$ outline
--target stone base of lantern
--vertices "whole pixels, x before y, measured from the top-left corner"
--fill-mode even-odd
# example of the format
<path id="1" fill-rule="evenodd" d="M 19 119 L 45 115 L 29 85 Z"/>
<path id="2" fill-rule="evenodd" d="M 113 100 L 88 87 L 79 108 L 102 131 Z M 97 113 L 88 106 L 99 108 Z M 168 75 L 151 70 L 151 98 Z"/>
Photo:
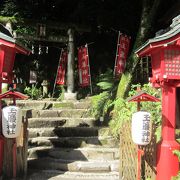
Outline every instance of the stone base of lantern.
<path id="1" fill-rule="evenodd" d="M 67 92 L 68 93 L 64 93 L 64 100 L 77 100 L 77 93 L 73 93 Z"/>

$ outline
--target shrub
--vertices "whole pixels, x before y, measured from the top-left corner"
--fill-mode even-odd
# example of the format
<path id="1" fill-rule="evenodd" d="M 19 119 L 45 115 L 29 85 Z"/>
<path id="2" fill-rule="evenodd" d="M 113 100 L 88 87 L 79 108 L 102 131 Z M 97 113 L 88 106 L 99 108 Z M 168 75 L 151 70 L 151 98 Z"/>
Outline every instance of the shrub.
<path id="1" fill-rule="evenodd" d="M 96 118 L 100 118 L 102 116 L 104 117 L 109 114 L 108 113 L 109 109 L 111 108 L 113 104 L 112 103 L 116 94 L 118 82 L 114 79 L 113 75 L 113 71 L 110 69 L 109 69 L 103 74 L 102 74 L 98 77 L 99 81 L 96 85 L 99 89 L 99 94 L 97 95 L 92 96 L 92 105 L 91 114 L 95 116 Z"/>
<path id="2" fill-rule="evenodd" d="M 177 176 L 172 178 L 172 180 L 180 180 L 180 171 L 179 171 Z"/>
<path id="3" fill-rule="evenodd" d="M 105 116 L 106 112 L 107 113 L 109 105 L 110 105 L 112 101 L 109 96 L 109 93 L 107 92 L 103 92 L 98 95 L 96 95 L 91 98 L 92 102 L 91 114 L 97 118 L 97 119 L 101 117 L 101 116 Z"/>
<path id="4" fill-rule="evenodd" d="M 56 99 L 59 101 L 60 101 L 64 99 L 64 95 L 65 91 L 64 85 L 57 85 L 52 95 L 52 97 L 58 98 Z"/>
<path id="5" fill-rule="evenodd" d="M 118 137 L 119 135 L 119 130 L 123 123 L 127 121 L 130 121 L 133 113 L 137 112 L 137 103 L 135 102 L 127 102 L 126 100 L 118 98 L 112 103 L 114 104 L 113 117 L 109 124 L 112 132 L 114 135 L 114 136 Z M 145 110 L 151 113 L 153 122 L 154 122 L 157 127 L 159 127 L 161 123 L 161 103 L 159 102 L 142 102 L 141 105 L 141 110 Z M 144 84 L 142 88 L 142 90 L 149 94 L 158 97 L 159 99 L 161 95 L 159 90 L 156 89 L 151 87 L 150 84 Z M 131 89 L 129 92 L 129 96 L 132 96 L 136 94 L 137 92 L 136 90 L 139 85 L 140 87 L 139 83 L 138 85 L 132 85 Z M 158 135 L 158 139 L 160 139 L 160 134 L 159 130 L 156 134 Z"/>
<path id="6" fill-rule="evenodd" d="M 42 89 L 41 88 L 37 88 L 37 87 L 33 85 L 31 89 L 31 87 L 27 87 L 24 89 L 24 93 L 28 95 L 28 97 L 29 95 L 31 99 L 38 99 L 42 98 Z"/>

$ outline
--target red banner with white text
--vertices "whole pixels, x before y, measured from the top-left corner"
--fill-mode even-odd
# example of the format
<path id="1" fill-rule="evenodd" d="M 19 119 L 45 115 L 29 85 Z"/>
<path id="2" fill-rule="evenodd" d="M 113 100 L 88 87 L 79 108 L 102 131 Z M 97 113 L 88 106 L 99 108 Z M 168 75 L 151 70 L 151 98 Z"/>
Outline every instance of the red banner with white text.
<path id="1" fill-rule="evenodd" d="M 60 57 L 58 68 L 57 73 L 56 84 L 63 85 L 64 85 L 65 81 L 65 75 L 67 63 L 67 51 L 62 49 L 62 51 Z"/>
<path id="2" fill-rule="evenodd" d="M 79 77 L 79 85 L 82 87 L 90 86 L 90 76 L 89 67 L 89 63 L 88 48 L 86 47 L 82 47 L 78 48 L 78 61 Z"/>
<path id="3" fill-rule="evenodd" d="M 119 77 L 124 71 L 126 65 L 126 61 L 128 54 L 130 42 L 130 37 L 127 37 L 129 36 L 123 34 L 119 34 L 118 38 L 117 49 L 115 62 L 114 73 L 115 77 Z"/>

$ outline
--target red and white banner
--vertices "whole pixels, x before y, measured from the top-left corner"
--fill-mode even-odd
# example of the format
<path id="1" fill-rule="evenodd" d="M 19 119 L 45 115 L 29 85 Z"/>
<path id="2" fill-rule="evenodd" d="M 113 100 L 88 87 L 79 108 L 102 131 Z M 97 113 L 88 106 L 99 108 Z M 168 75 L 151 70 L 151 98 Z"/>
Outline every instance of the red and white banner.
<path id="1" fill-rule="evenodd" d="M 130 37 L 126 36 L 128 35 L 120 34 L 119 32 L 117 47 L 116 57 L 115 62 L 114 73 L 115 77 L 119 77 L 124 71 L 126 63 L 126 61 L 128 54 L 130 42 Z"/>
<path id="2" fill-rule="evenodd" d="M 90 76 L 89 67 L 89 63 L 88 48 L 86 47 L 81 47 L 79 48 L 78 49 L 78 61 L 79 77 L 79 83 L 81 87 L 91 86 L 90 85 Z"/>
<path id="3" fill-rule="evenodd" d="M 63 85 L 64 85 L 65 81 L 65 75 L 67 63 L 67 56 L 68 54 L 66 53 L 68 52 L 62 49 L 61 53 L 58 67 L 56 80 L 56 84 Z"/>

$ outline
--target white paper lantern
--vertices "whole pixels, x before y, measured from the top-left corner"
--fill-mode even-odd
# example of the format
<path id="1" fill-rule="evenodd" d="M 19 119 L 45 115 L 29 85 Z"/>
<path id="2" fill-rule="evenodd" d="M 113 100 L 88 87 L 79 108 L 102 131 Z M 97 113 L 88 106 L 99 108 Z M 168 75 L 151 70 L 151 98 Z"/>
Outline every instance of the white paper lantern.
<path id="1" fill-rule="evenodd" d="M 140 145 L 146 145 L 150 143 L 151 139 L 152 128 L 151 117 L 150 113 L 144 111 L 140 111 L 135 113 L 134 113 L 132 117 L 132 139 L 135 144 Z"/>
<path id="2" fill-rule="evenodd" d="M 20 134 L 22 122 L 22 113 L 21 109 L 16 106 L 8 106 L 2 109 L 2 129 L 3 135 L 7 138 L 15 138 L 19 136 Z"/>

